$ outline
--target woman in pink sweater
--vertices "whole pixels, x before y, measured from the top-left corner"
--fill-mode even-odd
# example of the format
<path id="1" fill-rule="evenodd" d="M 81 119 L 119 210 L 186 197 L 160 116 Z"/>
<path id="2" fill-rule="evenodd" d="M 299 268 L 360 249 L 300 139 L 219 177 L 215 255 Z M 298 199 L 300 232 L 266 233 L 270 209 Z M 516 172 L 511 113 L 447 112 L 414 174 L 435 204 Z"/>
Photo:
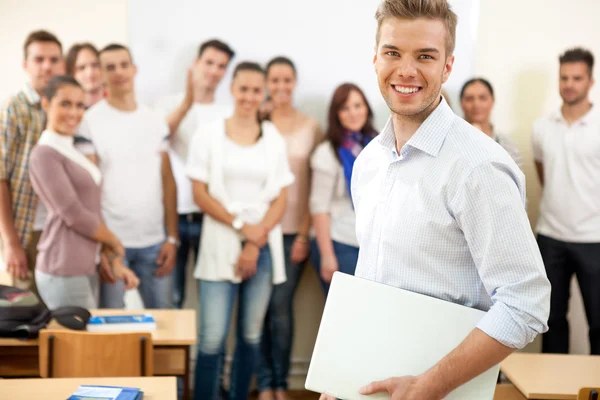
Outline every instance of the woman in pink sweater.
<path id="1" fill-rule="evenodd" d="M 47 128 L 30 154 L 29 173 L 33 188 L 48 210 L 48 216 L 38 247 L 35 276 L 40 295 L 48 307 L 52 309 L 64 306 L 79 306 L 90 309 L 97 308 L 98 273 L 97 266 L 100 259 L 100 246 L 103 245 L 104 256 L 108 258 L 109 273 L 125 281 L 129 288 L 137 287 L 138 278 L 120 262 L 125 250 L 119 240 L 104 224 L 101 217 L 101 174 L 98 168 L 73 146 L 73 138 L 85 110 L 83 89 L 72 77 L 58 76 L 51 79 L 42 100 L 42 106 L 47 115 Z"/>

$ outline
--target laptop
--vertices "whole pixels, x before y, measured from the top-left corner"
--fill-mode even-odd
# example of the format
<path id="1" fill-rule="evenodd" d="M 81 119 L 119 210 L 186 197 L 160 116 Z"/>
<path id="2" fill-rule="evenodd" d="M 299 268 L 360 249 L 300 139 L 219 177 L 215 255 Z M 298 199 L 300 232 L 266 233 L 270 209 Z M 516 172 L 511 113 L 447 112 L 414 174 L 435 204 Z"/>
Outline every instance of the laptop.
<path id="1" fill-rule="evenodd" d="M 337 272 L 333 276 L 305 384 L 307 390 L 331 395 L 344 400 L 367 399 L 390 399 L 387 393 L 365 396 L 358 393 L 359 389 L 368 383 L 393 377 L 421 374 L 434 365 L 464 340 L 485 314 L 486 312 Z M 499 369 L 498 365 L 452 392 L 446 399 L 459 400 L 493 400 Z"/>

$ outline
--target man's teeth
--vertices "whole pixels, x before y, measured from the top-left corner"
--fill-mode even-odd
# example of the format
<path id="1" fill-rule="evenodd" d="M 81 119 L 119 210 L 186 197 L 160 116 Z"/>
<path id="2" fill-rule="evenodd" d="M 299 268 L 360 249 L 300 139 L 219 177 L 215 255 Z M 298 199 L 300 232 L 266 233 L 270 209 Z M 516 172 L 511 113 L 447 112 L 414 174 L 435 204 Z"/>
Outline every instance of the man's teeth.
<path id="1" fill-rule="evenodd" d="M 417 87 L 408 87 L 394 86 L 395 90 L 400 93 L 405 94 L 409 94 L 417 92 L 420 89 Z"/>

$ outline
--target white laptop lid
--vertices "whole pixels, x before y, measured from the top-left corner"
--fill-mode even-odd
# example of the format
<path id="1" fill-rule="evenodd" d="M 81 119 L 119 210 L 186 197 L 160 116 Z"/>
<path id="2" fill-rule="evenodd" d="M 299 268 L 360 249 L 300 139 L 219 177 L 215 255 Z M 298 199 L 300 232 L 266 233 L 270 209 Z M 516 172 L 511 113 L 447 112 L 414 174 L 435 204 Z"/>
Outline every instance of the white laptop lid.
<path id="1" fill-rule="evenodd" d="M 421 374 L 430 368 L 462 342 L 485 314 L 485 312 L 337 272 L 333 277 L 306 380 L 306 389 L 348 400 L 361 399 L 390 399 L 387 393 L 368 396 L 359 395 L 358 390 L 368 383 L 393 377 Z M 498 365 L 452 392 L 446 399 L 465 400 L 493 400 L 499 369 Z"/>

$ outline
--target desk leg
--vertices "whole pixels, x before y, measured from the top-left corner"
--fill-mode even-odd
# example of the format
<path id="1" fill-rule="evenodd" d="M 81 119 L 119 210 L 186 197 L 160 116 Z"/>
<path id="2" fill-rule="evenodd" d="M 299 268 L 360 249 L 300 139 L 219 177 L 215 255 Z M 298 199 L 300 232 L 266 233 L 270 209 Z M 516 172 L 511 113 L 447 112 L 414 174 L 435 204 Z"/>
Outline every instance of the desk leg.
<path id="1" fill-rule="evenodd" d="M 184 369 L 185 375 L 183 379 L 184 383 L 184 399 L 189 400 L 191 399 L 190 394 L 190 347 L 192 346 L 186 346 L 184 347 L 185 355 L 185 367 Z"/>

